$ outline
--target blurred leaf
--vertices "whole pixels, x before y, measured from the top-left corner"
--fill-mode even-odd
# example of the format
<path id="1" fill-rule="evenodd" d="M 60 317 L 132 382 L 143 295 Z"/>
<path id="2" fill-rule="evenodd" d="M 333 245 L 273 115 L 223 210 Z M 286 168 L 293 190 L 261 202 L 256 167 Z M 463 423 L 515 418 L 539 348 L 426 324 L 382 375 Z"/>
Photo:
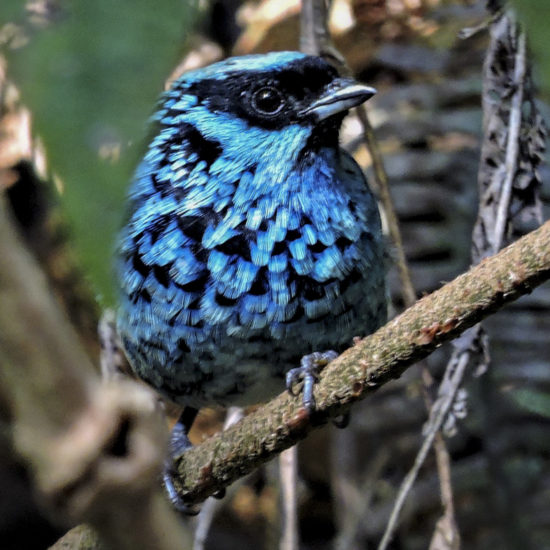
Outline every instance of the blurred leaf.
<path id="1" fill-rule="evenodd" d="M 527 35 L 529 44 L 538 62 L 539 67 L 537 72 L 540 72 L 546 92 L 550 92 L 550 36 L 548 33 L 548 22 L 550 19 L 550 2 L 547 0 L 514 0 L 520 20 L 523 21 L 527 29 Z"/>
<path id="2" fill-rule="evenodd" d="M 124 200 L 127 184 L 144 145 L 147 123 L 165 79 L 181 53 L 185 35 L 193 21 L 196 3 L 179 0 L 117 0 L 64 0 L 59 2 L 54 21 L 44 29 L 29 28 L 31 39 L 27 46 L 10 52 L 10 70 L 21 90 L 24 102 L 31 108 L 36 129 L 45 142 L 50 168 L 62 179 L 64 204 L 71 223 L 77 249 L 85 269 L 100 297 L 107 303 L 113 301 L 113 254 L 115 237 L 124 217 Z M 22 0 L 2 0 L 2 11 L 13 14 L 18 7 L 20 14 L 17 22 L 25 21 Z"/>
<path id="3" fill-rule="evenodd" d="M 550 418 L 550 393 L 543 392 L 527 389 L 519 389 L 521 390 L 514 391 L 509 394 L 512 398 L 514 402 L 522 408 L 532 413 L 538 414 L 546 418 Z"/>
<path id="4" fill-rule="evenodd" d="M 16 23 L 19 24 L 25 16 L 25 2 L 21 1 L 7 0 L 3 0 L 0 9 L 0 25 L 4 25 L 7 23 L 12 24 Z"/>

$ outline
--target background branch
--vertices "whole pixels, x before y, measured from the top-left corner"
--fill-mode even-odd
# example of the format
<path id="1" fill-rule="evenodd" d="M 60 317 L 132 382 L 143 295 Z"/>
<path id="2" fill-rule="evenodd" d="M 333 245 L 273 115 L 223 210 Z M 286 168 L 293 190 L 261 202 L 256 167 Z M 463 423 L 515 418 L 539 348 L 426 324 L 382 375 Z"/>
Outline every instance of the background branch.
<path id="1" fill-rule="evenodd" d="M 12 424 L 13 442 L 17 451 L 28 463 L 36 485 L 51 514 L 63 525 L 89 522 L 108 545 L 116 549 L 151 548 L 174 550 L 190 546 L 189 536 L 160 491 L 158 477 L 165 450 L 166 434 L 160 415 L 155 414 L 155 399 L 150 391 L 133 383 L 101 385 L 90 361 L 81 347 L 75 330 L 61 312 L 49 289 L 44 276 L 15 232 L 2 196 L 0 196 L 0 256 L 2 260 L 0 268 L 0 392 L 7 398 Z"/>

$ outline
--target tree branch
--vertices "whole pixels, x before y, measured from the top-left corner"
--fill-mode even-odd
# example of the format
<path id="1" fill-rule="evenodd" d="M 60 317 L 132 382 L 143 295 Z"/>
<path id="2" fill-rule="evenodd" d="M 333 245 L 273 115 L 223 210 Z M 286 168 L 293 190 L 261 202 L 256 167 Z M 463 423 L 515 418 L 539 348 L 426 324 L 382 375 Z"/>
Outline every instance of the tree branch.
<path id="1" fill-rule="evenodd" d="M 351 405 L 390 380 L 398 377 L 416 361 L 426 356 L 444 342 L 454 338 L 501 307 L 527 293 L 550 277 L 550 221 L 494 256 L 487 259 L 432 294 L 425 297 L 379 330 L 342 354 L 326 368 L 316 389 L 317 412 L 310 418 L 302 407 L 300 397 L 293 397 L 284 393 L 228 430 L 213 437 L 182 455 L 177 462 L 179 475 L 176 483 L 181 495 L 191 503 L 198 502 L 247 473 L 306 436 L 309 431 L 346 411 Z"/>
<path id="2" fill-rule="evenodd" d="M 142 425 L 149 434 L 162 429 L 159 423 L 146 421 L 137 413 L 139 396 L 120 405 L 121 392 L 115 398 L 102 390 L 94 379 L 90 362 L 78 345 L 78 339 L 53 302 L 44 279 L 7 222 L 4 207 L 0 203 L 0 284 L 2 308 L 0 318 L 1 382 L 6 394 L 10 396 L 15 424 L 14 432 L 18 448 L 33 465 L 39 486 L 49 491 L 50 502 L 71 509 L 77 494 L 93 501 L 86 515 L 80 507 L 80 519 L 86 518 L 108 539 L 119 541 L 118 548 L 129 548 L 144 540 L 144 529 L 151 537 L 151 523 L 144 520 L 147 510 L 167 529 L 163 533 L 178 531 L 177 524 L 161 495 L 143 486 L 137 492 L 151 499 L 135 499 L 136 492 L 120 490 L 120 500 L 102 484 L 93 495 L 80 482 L 89 474 L 101 483 L 127 466 L 112 448 L 121 432 L 121 420 L 130 410 L 132 424 Z M 179 460 L 179 472 L 185 482 L 184 493 L 190 502 L 199 501 L 245 474 L 302 438 L 315 427 L 344 412 L 355 402 L 402 373 L 410 365 L 498 309 L 550 278 L 550 221 L 541 227 L 420 301 L 375 333 L 347 351 L 327 367 L 316 389 L 318 409 L 313 417 L 308 417 L 299 398 L 283 394 L 233 427 L 185 453 Z M 152 458 L 150 463 L 130 462 L 134 474 L 145 471 L 152 485 L 156 483 Z M 130 450 L 143 449 L 144 439 L 125 438 Z M 68 460 L 82 475 L 72 475 L 60 457 Z M 160 441 L 153 436 L 151 440 L 157 447 L 159 461 L 163 453 Z M 89 453 L 71 453 L 84 444 Z M 161 545 L 157 548 L 174 548 L 174 544 Z M 145 412 L 152 417 L 151 407 L 145 406 Z M 128 478 L 123 476 L 121 483 L 127 486 Z M 107 521 L 110 511 L 116 520 Z M 131 522 L 129 515 L 141 521 Z M 148 504 L 140 509 L 139 502 Z"/>
<path id="3" fill-rule="evenodd" d="M 28 463 L 36 485 L 49 511 L 65 524 L 88 522 L 97 530 L 102 541 L 116 549 L 154 548 L 169 550 L 191 547 L 190 537 L 162 494 L 158 481 L 166 446 L 167 435 L 160 415 L 155 413 L 155 398 L 149 390 L 131 382 L 101 385 L 90 360 L 80 345 L 76 332 L 55 301 L 44 276 L 10 223 L 7 207 L 0 193 L 0 389 L 9 401 L 14 447 Z"/>

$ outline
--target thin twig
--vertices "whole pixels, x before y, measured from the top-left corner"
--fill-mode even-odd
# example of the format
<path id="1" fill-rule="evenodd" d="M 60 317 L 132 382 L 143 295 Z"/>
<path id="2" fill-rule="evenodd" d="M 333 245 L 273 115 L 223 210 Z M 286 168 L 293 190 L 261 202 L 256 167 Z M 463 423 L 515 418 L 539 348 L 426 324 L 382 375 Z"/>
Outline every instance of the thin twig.
<path id="1" fill-rule="evenodd" d="M 460 547 L 460 536 L 456 520 L 454 501 L 454 492 L 451 475 L 451 462 L 450 455 L 440 426 L 436 432 L 433 444 L 436 460 L 439 483 L 441 501 L 443 509 L 443 515 L 438 522 L 432 541 L 439 532 L 438 527 L 442 525 L 446 527 L 444 535 L 448 538 L 453 539 L 448 546 L 451 548 L 456 549 Z M 423 362 L 421 363 L 423 386 L 423 391 L 426 409 L 431 412 L 434 405 L 430 395 L 429 390 L 433 383 L 433 379 L 430 372 Z M 450 372 L 450 362 L 446 366 L 445 373 Z M 459 388 L 454 389 L 455 397 Z"/>
<path id="2" fill-rule="evenodd" d="M 300 50 L 305 53 L 312 55 L 318 55 L 322 51 L 325 40 L 328 33 L 325 27 L 328 20 L 328 7 L 325 0 L 302 0 L 301 6 L 300 31 Z"/>
<path id="3" fill-rule="evenodd" d="M 509 209 L 512 192 L 512 186 L 516 173 L 519 151 L 519 141 L 522 119 L 522 108 L 524 96 L 523 91 L 523 85 L 526 73 L 526 41 L 524 33 L 520 31 L 518 39 L 518 50 L 515 57 L 514 80 L 516 88 L 511 101 L 506 149 L 506 157 L 504 167 L 504 180 L 498 207 L 498 211 L 493 236 L 492 250 L 494 254 L 502 247 L 509 215 Z M 497 170 L 495 174 L 502 175 Z"/>
<path id="4" fill-rule="evenodd" d="M 129 376 L 132 377 L 131 370 L 123 350 L 122 344 L 116 330 L 116 318 L 115 311 L 111 309 L 106 309 L 101 316 L 98 326 L 98 336 L 100 344 L 100 360 L 101 374 L 103 381 L 110 382 L 124 380 Z"/>
<path id="5" fill-rule="evenodd" d="M 224 504 L 224 499 L 210 497 L 205 501 L 197 518 L 195 529 L 193 550 L 203 550 L 214 518 Z M 224 431 L 242 419 L 244 415 L 244 410 L 240 407 L 230 407 L 227 412 L 223 427 Z M 235 492 L 238 488 L 239 484 L 235 483 L 231 488 L 231 492 Z M 243 481 L 242 477 L 239 481 Z"/>
<path id="6" fill-rule="evenodd" d="M 380 150 L 367 114 L 366 108 L 362 105 L 356 109 L 358 117 L 362 125 L 364 138 L 371 156 L 373 168 L 374 180 L 374 184 L 381 202 L 391 240 L 394 246 L 395 262 L 398 271 L 403 299 L 407 308 L 416 302 L 416 293 L 413 286 L 409 268 L 404 251 L 403 242 L 400 229 L 399 224 L 389 186 L 387 175 Z"/>
<path id="7" fill-rule="evenodd" d="M 403 300 L 405 307 L 409 307 L 414 304 L 417 299 L 404 249 L 399 223 L 390 189 L 387 175 L 380 150 L 365 106 L 361 104 L 356 110 L 358 118 L 362 126 L 364 139 L 371 156 L 374 178 L 374 185 L 381 203 L 391 241 L 394 247 L 395 264 L 398 272 Z M 437 445 L 433 446 L 437 459 L 437 466 L 440 482 L 440 489 L 442 497 L 442 504 L 449 523 L 455 525 L 452 484 L 451 486 L 450 459 L 442 434 L 437 434 L 436 439 Z M 426 365 L 420 363 L 426 397 L 428 394 L 430 375 Z M 346 71 L 350 71 L 346 66 Z"/>
<path id="8" fill-rule="evenodd" d="M 301 6 L 300 47 L 301 51 L 308 54 L 321 56 L 329 59 L 339 65 L 345 65 L 345 60 L 333 44 L 331 38 L 328 28 L 329 13 L 331 8 L 332 0 L 302 0 Z"/>
<path id="9" fill-rule="evenodd" d="M 281 488 L 282 508 L 282 534 L 279 546 L 280 550 L 298 550 L 299 546 L 298 514 L 297 511 L 297 484 L 298 480 L 297 465 L 298 460 L 297 451 L 297 447 L 294 446 L 280 453 L 279 460 L 279 467 Z"/>
<path id="10" fill-rule="evenodd" d="M 354 547 L 354 544 L 364 522 L 375 493 L 376 482 L 380 477 L 381 473 L 388 462 L 390 454 L 388 448 L 380 448 L 364 474 L 362 481 L 357 489 L 357 496 L 360 496 L 354 506 L 350 507 L 346 516 L 342 527 L 334 542 L 333 546 L 334 550 L 347 550 Z"/>
<path id="11" fill-rule="evenodd" d="M 429 423 L 429 430 L 425 435 L 423 443 L 417 455 L 413 466 L 407 474 L 400 487 L 398 494 L 382 539 L 377 550 L 386 550 L 397 526 L 400 513 L 407 497 L 415 481 L 435 438 L 452 406 L 456 393 L 462 382 L 465 371 L 468 364 L 468 357 L 462 355 L 454 371 L 450 380 L 450 386 L 439 406 L 432 407 Z"/>

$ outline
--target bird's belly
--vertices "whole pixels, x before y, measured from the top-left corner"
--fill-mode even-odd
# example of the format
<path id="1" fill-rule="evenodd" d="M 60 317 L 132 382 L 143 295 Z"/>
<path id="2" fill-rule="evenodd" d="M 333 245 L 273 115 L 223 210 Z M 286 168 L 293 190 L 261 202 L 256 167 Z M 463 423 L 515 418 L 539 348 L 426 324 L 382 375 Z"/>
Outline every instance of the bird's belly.
<path id="1" fill-rule="evenodd" d="M 125 347 L 131 358 L 132 367 L 137 375 L 175 403 L 196 408 L 215 405 L 227 406 L 232 405 L 245 406 L 265 401 L 284 390 L 285 358 L 272 356 L 265 349 L 262 353 L 247 349 L 249 343 L 238 339 L 224 342 L 211 342 L 210 351 L 191 352 L 172 361 L 166 353 L 166 359 L 152 364 L 139 359 L 132 351 L 133 345 L 126 340 Z"/>
<path id="2" fill-rule="evenodd" d="M 180 338 L 176 327 L 165 326 L 148 340 L 125 328 L 123 323 L 120 328 L 126 350 L 135 373 L 171 400 L 181 405 L 197 408 L 215 405 L 247 405 L 265 401 L 284 390 L 284 378 L 287 371 L 299 365 L 301 357 L 311 352 L 333 350 L 340 352 L 350 345 L 354 336 L 361 336 L 372 332 L 385 321 L 386 303 L 382 273 L 377 280 L 372 280 L 376 273 L 370 273 L 367 281 L 361 280 L 348 288 L 345 296 L 348 306 L 343 311 L 326 313 L 319 319 L 309 319 L 305 316 L 291 323 L 279 324 L 275 333 L 271 325 L 263 330 L 229 334 L 226 326 L 220 325 L 191 350 L 182 353 L 177 344 Z M 158 319 L 156 327 L 163 327 L 162 319 Z"/>

